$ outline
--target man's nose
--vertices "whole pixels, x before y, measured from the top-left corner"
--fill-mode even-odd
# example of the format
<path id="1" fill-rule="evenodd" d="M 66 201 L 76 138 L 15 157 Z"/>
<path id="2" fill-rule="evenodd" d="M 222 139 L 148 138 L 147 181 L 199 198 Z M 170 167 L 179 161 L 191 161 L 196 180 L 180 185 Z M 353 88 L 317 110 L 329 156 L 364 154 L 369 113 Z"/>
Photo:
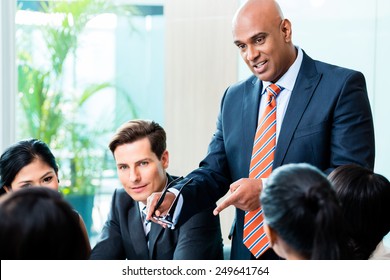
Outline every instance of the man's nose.
<path id="1" fill-rule="evenodd" d="M 140 175 L 137 169 L 135 168 L 131 169 L 130 168 L 130 172 L 129 177 L 130 181 L 134 182 L 138 182 L 140 179 Z"/>
<path id="2" fill-rule="evenodd" d="M 252 61 L 256 59 L 259 55 L 259 52 L 255 46 L 248 45 L 247 47 L 246 54 L 246 58 L 248 61 Z"/>

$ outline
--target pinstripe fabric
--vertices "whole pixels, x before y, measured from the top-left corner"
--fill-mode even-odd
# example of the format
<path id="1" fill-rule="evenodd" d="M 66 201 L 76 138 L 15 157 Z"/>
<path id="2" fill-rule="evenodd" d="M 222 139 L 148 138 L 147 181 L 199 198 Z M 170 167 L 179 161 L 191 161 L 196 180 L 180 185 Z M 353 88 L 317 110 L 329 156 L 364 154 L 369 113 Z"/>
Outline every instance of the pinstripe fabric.
<path id="1" fill-rule="evenodd" d="M 271 174 L 276 142 L 276 98 L 282 89 L 282 88 L 275 84 L 271 84 L 266 89 L 268 101 L 265 110 L 257 128 L 253 148 L 249 174 L 249 178 L 266 178 Z M 263 212 L 261 208 L 259 208 L 253 211 L 246 212 L 244 222 L 243 243 L 257 259 L 268 248 L 269 242 L 263 228 Z"/>

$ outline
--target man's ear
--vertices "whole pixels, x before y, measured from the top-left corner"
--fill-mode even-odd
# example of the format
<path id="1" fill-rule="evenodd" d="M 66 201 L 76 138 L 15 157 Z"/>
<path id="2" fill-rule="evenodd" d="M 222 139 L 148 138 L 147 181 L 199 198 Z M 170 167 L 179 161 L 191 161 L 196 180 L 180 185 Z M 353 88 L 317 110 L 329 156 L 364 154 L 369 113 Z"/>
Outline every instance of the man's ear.
<path id="1" fill-rule="evenodd" d="M 169 165 L 169 154 L 167 150 L 165 150 L 162 155 L 161 157 L 161 161 L 164 169 L 167 169 Z"/>
<path id="2" fill-rule="evenodd" d="M 291 42 L 292 38 L 292 34 L 291 23 L 288 19 L 283 19 L 280 27 L 283 34 L 284 39 L 287 43 Z"/>
<path id="3" fill-rule="evenodd" d="M 268 224 L 264 223 L 264 230 L 268 238 L 270 243 L 270 247 L 273 247 L 274 242 L 275 243 L 277 236 L 277 234 Z"/>
<path id="4" fill-rule="evenodd" d="M 4 185 L 3 187 L 6 193 L 8 193 L 12 191 L 11 187 L 6 186 Z"/>

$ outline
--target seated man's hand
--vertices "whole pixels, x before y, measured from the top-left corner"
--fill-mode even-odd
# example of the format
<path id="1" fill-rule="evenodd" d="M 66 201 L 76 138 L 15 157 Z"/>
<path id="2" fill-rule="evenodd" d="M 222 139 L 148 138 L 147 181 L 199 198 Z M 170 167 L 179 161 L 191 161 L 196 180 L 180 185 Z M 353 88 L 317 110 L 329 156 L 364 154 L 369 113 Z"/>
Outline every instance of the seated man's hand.
<path id="1" fill-rule="evenodd" d="M 168 226 L 164 223 L 154 218 L 155 216 L 159 217 L 160 216 L 166 215 L 170 207 L 174 201 L 175 200 L 175 196 L 173 193 L 167 192 L 165 196 L 164 200 L 160 206 L 156 210 L 155 208 L 158 201 L 162 193 L 160 192 L 156 192 L 158 193 L 153 193 L 148 197 L 147 202 L 147 211 L 146 220 L 149 220 L 159 224 L 165 228 Z"/>
<path id="2" fill-rule="evenodd" d="M 255 179 L 243 178 L 236 181 L 230 185 L 230 195 L 218 206 L 214 210 L 214 215 L 216 215 L 223 210 L 229 206 L 233 205 L 238 208 L 245 211 L 252 211 L 260 207 L 260 194 L 263 186 L 261 179 Z"/>

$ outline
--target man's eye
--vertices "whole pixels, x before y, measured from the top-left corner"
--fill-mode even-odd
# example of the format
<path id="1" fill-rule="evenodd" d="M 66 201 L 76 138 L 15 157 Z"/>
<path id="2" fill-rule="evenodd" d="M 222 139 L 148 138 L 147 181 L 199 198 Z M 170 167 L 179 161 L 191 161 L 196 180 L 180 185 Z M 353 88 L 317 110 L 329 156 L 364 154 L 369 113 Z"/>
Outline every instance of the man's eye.
<path id="1" fill-rule="evenodd" d="M 25 184 L 20 187 L 22 188 L 32 187 L 32 184 L 28 183 L 29 184 Z"/>
<path id="2" fill-rule="evenodd" d="M 119 170 L 123 170 L 127 169 L 127 166 L 119 166 L 118 168 Z"/>
<path id="3" fill-rule="evenodd" d="M 245 49 L 246 46 L 243 44 L 238 44 L 237 47 L 241 50 Z"/>
<path id="4" fill-rule="evenodd" d="M 142 161 L 144 162 L 140 162 L 140 166 L 147 166 L 148 164 L 148 162 L 146 161 Z"/>
<path id="5" fill-rule="evenodd" d="M 259 37 L 261 38 L 257 38 L 255 41 L 256 44 L 263 44 L 264 42 L 264 37 Z"/>

